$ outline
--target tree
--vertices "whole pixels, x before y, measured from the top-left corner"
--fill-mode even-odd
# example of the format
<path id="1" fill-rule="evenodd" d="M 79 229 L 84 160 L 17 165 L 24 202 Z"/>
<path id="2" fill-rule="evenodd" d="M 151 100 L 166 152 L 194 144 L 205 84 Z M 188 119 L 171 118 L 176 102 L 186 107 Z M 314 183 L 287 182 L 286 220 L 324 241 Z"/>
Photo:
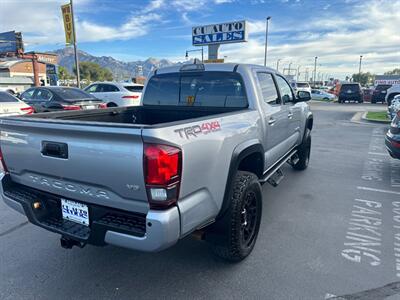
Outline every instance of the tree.
<path id="1" fill-rule="evenodd" d="M 365 86 L 373 83 L 375 76 L 376 75 L 369 73 L 371 72 L 367 72 L 365 73 L 361 73 L 353 74 L 352 76 L 352 80 L 353 82 L 357 82 L 361 84 L 363 86 Z"/>
<path id="2" fill-rule="evenodd" d="M 59 66 L 58 69 L 58 75 L 59 79 L 64 80 L 71 78 L 71 76 L 66 68 L 62 66 Z"/>
<path id="3" fill-rule="evenodd" d="M 109 81 L 113 80 L 113 76 L 110 70 L 106 68 L 103 68 L 99 65 L 93 62 L 81 62 L 79 65 L 80 75 L 81 79 L 85 79 L 89 81 Z M 76 75 L 76 69 L 74 66 L 74 72 Z"/>
<path id="4" fill-rule="evenodd" d="M 396 68 L 391 71 L 385 72 L 384 75 L 400 75 L 400 68 Z"/>

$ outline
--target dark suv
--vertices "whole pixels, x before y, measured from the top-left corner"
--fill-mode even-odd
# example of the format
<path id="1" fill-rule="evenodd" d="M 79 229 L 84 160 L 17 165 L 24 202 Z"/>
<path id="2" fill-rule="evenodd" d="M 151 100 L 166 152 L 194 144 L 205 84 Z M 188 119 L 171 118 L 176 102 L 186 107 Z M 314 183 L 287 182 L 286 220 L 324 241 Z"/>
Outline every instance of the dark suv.
<path id="1" fill-rule="evenodd" d="M 346 101 L 352 101 L 360 103 L 364 102 L 363 101 L 363 95 L 361 87 L 359 83 L 345 83 L 341 85 L 339 93 L 338 101 L 339 103 L 343 103 Z"/>
<path id="2" fill-rule="evenodd" d="M 380 84 L 381 85 L 377 85 L 374 91 L 372 96 L 371 103 L 375 103 L 380 102 L 385 103 L 385 99 L 387 91 L 391 86 L 392 85 L 388 85 Z"/>

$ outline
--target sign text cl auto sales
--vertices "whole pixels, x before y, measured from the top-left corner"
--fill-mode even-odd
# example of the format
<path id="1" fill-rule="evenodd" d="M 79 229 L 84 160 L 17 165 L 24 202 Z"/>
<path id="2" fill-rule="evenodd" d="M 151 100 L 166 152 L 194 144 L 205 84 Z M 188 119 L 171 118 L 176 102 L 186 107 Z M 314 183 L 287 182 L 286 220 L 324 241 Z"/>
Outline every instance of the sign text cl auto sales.
<path id="1" fill-rule="evenodd" d="M 219 44 L 230 43 L 243 42 L 247 41 L 247 25 L 246 21 L 237 21 L 235 22 L 231 22 L 201 26 L 197 26 L 192 28 L 192 42 L 194 46 L 199 46 L 213 44 Z"/>

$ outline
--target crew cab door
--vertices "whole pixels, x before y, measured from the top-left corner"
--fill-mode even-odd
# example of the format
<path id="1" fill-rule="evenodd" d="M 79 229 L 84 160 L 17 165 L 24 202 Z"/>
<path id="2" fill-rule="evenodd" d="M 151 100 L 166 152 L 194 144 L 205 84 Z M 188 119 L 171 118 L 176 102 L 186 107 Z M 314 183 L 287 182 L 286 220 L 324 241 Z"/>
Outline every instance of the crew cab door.
<path id="1" fill-rule="evenodd" d="M 287 139 L 285 142 L 286 151 L 288 151 L 293 147 L 300 141 L 301 129 L 300 130 L 301 118 L 301 107 L 295 104 L 295 96 L 291 88 L 286 79 L 279 75 L 276 75 L 276 81 L 279 88 L 279 91 L 282 104 L 282 109 L 284 113 L 286 120 L 285 119 L 287 134 Z"/>
<path id="2" fill-rule="evenodd" d="M 259 83 L 260 95 L 263 118 L 265 119 L 266 129 L 266 134 L 264 137 L 265 161 L 264 169 L 268 168 L 278 161 L 288 150 L 285 142 L 288 136 L 287 125 L 287 113 L 282 105 L 279 92 L 272 74 L 267 72 L 257 72 L 256 75 Z"/>

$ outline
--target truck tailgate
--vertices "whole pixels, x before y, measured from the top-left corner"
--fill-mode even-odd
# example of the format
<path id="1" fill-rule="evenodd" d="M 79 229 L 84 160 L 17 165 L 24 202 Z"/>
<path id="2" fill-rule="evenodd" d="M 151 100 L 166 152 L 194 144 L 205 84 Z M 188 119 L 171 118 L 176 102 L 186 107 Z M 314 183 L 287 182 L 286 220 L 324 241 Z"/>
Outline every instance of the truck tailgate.
<path id="1" fill-rule="evenodd" d="M 64 122 L 31 121 L 27 120 L 6 119 L 0 121 L 1 137 L 1 150 L 12 180 L 18 183 L 58 195 L 64 198 L 138 212 L 147 213 L 149 208 L 144 184 L 143 163 L 143 146 L 140 127 L 134 127 L 83 125 Z"/>

